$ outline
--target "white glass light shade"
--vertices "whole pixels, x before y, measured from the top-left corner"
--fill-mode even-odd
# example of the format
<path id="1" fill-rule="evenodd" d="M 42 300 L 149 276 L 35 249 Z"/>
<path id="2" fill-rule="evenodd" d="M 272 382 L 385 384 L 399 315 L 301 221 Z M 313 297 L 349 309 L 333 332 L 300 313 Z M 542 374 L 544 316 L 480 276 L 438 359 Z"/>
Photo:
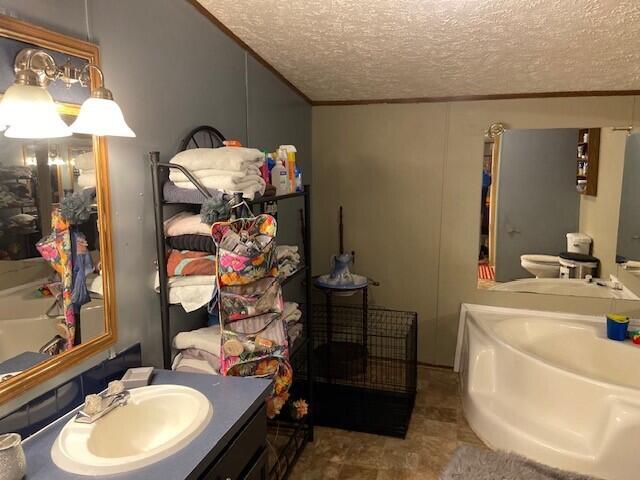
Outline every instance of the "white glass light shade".
<path id="1" fill-rule="evenodd" d="M 44 89 L 38 86 L 14 84 L 7 89 L 0 103 L 0 124 L 8 127 L 4 135 L 11 138 L 56 138 L 69 136 L 73 133 L 60 117 L 55 104 L 50 94 Z"/>
<path id="2" fill-rule="evenodd" d="M 75 133 L 103 136 L 135 137 L 135 134 L 125 122 L 124 117 L 120 108 L 115 101 L 102 98 L 88 98 L 82 105 L 78 116 L 71 126 L 71 130 Z"/>

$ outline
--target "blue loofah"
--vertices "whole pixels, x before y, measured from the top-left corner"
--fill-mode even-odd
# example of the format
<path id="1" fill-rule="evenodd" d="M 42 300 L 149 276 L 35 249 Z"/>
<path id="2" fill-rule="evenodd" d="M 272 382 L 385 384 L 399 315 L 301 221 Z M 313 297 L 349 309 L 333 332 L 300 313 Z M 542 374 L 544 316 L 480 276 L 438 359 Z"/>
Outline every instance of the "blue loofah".
<path id="1" fill-rule="evenodd" d="M 230 207 L 228 202 L 222 199 L 210 198 L 203 202 L 200 213 L 202 223 L 212 224 L 215 222 L 228 219 L 230 216 Z"/>
<path id="2" fill-rule="evenodd" d="M 80 224 L 86 221 L 90 218 L 92 211 L 90 198 L 80 193 L 77 192 L 70 195 L 65 196 L 61 202 L 60 207 L 62 217 L 68 221 L 71 224 L 75 225 Z"/>

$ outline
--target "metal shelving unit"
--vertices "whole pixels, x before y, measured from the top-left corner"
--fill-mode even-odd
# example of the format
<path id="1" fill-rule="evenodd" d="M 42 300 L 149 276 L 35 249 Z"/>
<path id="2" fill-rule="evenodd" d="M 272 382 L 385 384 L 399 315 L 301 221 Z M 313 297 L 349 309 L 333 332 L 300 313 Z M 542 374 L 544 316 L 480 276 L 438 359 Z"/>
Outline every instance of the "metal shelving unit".
<path id="1" fill-rule="evenodd" d="M 294 369 L 294 383 L 291 389 L 303 394 L 310 406 L 308 415 L 301 421 L 293 421 L 286 418 L 284 412 L 270 422 L 269 428 L 272 451 L 272 460 L 269 470 L 269 480 L 285 480 L 308 441 L 313 441 L 314 427 L 312 411 L 314 394 L 313 390 L 312 355 L 313 342 L 312 335 L 311 290 L 312 286 L 311 269 L 311 246 L 310 185 L 305 185 L 303 191 L 278 196 L 264 197 L 245 202 L 254 213 L 264 213 L 267 205 L 295 199 L 303 199 L 304 207 L 303 250 L 304 264 L 290 275 L 281 281 L 283 287 L 299 279 L 304 286 L 304 301 L 300 303 L 303 313 L 300 321 L 304 322 L 303 334 L 290 346 L 290 362 Z M 163 184 L 168 178 L 169 169 L 177 169 L 186 175 L 200 193 L 206 198 L 210 197 L 208 190 L 200 184 L 190 171 L 182 166 L 160 161 L 160 153 L 156 151 L 149 154 L 152 177 L 156 236 L 156 243 L 160 289 L 162 344 L 164 368 L 170 369 L 172 361 L 171 338 L 171 310 L 168 295 L 168 277 L 166 263 L 167 248 L 164 235 L 164 208 L 169 207 L 194 207 L 199 203 L 180 203 L 165 201 L 163 194 Z M 217 148 L 223 145 L 224 138 L 220 132 L 212 127 L 202 126 L 191 131 L 181 143 L 180 152 L 193 146 Z"/>

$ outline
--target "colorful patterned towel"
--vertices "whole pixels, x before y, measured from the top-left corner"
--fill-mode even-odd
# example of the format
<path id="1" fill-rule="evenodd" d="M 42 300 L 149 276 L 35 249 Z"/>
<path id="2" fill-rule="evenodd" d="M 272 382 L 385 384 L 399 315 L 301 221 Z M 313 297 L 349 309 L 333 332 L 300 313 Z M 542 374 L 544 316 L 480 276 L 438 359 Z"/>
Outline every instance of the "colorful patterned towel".
<path id="1" fill-rule="evenodd" d="M 186 250 L 181 251 L 177 250 L 172 250 L 168 256 L 167 265 L 167 272 L 169 277 L 178 276 L 203 275 L 215 275 L 216 270 L 215 261 L 215 256 L 204 252 L 198 252 Z"/>

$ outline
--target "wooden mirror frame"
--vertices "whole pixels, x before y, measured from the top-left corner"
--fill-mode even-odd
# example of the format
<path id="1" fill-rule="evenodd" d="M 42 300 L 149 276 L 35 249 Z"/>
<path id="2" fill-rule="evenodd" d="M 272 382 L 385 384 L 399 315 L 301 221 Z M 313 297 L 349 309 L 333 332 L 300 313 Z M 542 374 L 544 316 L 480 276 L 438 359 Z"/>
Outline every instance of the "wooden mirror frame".
<path id="1" fill-rule="evenodd" d="M 70 367 L 91 356 L 105 350 L 117 340 L 117 327 L 111 228 L 111 215 L 107 149 L 106 138 L 93 136 L 93 148 L 96 167 L 97 187 L 98 220 L 104 296 L 104 334 L 40 363 L 12 378 L 0 383 L 0 404 L 26 391 L 59 374 Z M 0 15 L 0 36 L 24 42 L 86 60 L 100 66 L 99 47 L 94 44 L 36 26 L 5 15 Z M 80 107 L 76 105 L 58 103 L 60 114 L 78 115 Z M 91 74 L 91 88 L 97 88 L 99 80 L 96 75 Z"/>

